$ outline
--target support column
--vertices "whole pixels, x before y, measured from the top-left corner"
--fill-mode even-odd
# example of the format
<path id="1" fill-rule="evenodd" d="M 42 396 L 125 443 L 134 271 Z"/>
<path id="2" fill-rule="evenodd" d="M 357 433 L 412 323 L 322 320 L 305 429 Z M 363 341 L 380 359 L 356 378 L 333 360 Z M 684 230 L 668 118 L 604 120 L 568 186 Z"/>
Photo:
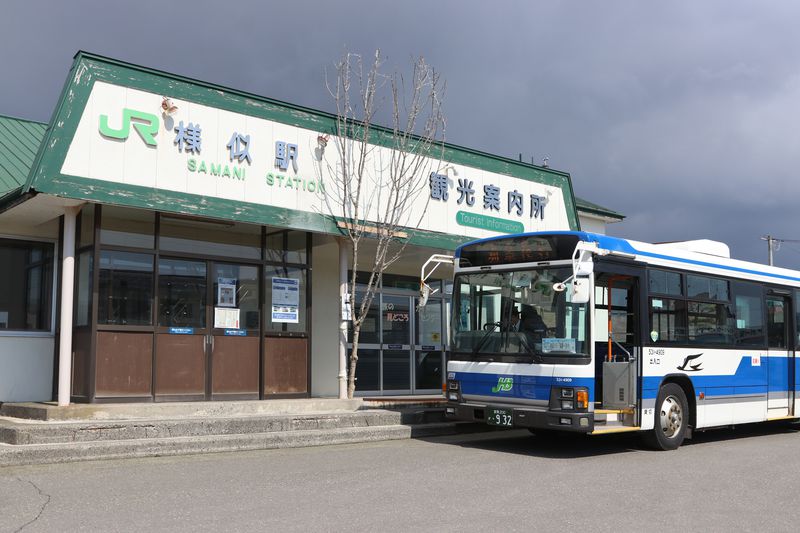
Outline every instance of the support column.
<path id="1" fill-rule="evenodd" d="M 344 302 L 348 293 L 348 245 L 344 238 L 338 239 L 339 253 L 339 285 L 340 303 L 339 316 L 340 320 L 339 343 L 339 372 L 338 376 L 339 384 L 339 399 L 347 399 L 347 344 L 348 322 L 343 319 L 343 312 Z"/>
<path id="2" fill-rule="evenodd" d="M 76 221 L 80 207 L 65 207 L 62 242 L 61 287 L 60 322 L 59 354 L 58 397 L 58 406 L 69 406 L 71 393 L 72 357 L 73 311 L 74 291 Z"/>

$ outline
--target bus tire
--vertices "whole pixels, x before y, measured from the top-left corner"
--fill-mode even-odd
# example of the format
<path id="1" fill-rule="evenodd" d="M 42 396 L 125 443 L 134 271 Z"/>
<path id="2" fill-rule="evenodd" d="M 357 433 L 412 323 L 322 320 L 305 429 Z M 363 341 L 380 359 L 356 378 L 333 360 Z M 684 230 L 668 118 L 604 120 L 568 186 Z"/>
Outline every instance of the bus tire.
<path id="1" fill-rule="evenodd" d="M 652 447 L 659 450 L 675 450 L 681 445 L 687 433 L 689 419 L 688 402 L 683 388 L 675 383 L 666 383 L 661 387 L 657 396 L 654 413 L 654 429 L 646 435 L 646 442 Z"/>

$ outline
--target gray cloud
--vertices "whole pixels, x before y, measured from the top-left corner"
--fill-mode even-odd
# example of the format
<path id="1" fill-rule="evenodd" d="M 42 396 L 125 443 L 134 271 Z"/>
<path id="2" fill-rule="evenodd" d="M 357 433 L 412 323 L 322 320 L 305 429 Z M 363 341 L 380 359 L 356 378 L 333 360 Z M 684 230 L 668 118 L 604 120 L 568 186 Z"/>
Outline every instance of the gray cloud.
<path id="1" fill-rule="evenodd" d="M 629 215 L 628 221 L 611 227 L 613 234 L 649 241 L 712 237 L 729 243 L 736 258 L 764 261 L 767 246 L 758 237 L 767 233 L 789 239 L 800 238 L 795 196 L 800 191 L 795 170 L 800 166 L 800 105 L 800 55 L 795 28 L 800 6 L 794 2 L 681 1 L 658 4 L 635 2 L 519 2 L 407 1 L 388 4 L 364 1 L 267 3 L 254 1 L 172 3 L 140 0 L 128 3 L 51 1 L 7 1 L 0 24 L 0 113 L 48 121 L 75 51 L 82 49 L 311 107 L 333 110 L 324 86 L 324 72 L 345 48 L 366 54 L 381 47 L 389 66 L 405 67 L 411 55 L 423 55 L 447 78 L 448 141 L 511 157 L 550 157 L 551 166 L 571 172 L 577 194 Z M 776 264 L 800 269 L 800 247 L 787 243 L 776 255 Z"/>

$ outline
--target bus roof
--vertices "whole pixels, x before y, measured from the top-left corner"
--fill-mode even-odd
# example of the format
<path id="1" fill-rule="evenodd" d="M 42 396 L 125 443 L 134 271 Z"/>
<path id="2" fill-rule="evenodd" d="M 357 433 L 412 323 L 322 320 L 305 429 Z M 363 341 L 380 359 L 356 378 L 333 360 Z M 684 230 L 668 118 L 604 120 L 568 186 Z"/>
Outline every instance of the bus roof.
<path id="1" fill-rule="evenodd" d="M 726 257 L 727 246 L 713 241 L 695 241 L 654 244 L 641 242 L 604 235 L 578 231 L 555 231 L 551 232 L 536 232 L 499 236 L 473 241 L 459 246 L 455 252 L 455 259 L 461 258 L 462 249 L 475 244 L 525 236 L 545 236 L 568 235 L 573 236 L 584 242 L 596 243 L 599 249 L 632 258 L 649 264 L 682 269 L 711 274 L 783 284 L 800 287 L 800 272 L 793 270 L 733 259 Z"/>

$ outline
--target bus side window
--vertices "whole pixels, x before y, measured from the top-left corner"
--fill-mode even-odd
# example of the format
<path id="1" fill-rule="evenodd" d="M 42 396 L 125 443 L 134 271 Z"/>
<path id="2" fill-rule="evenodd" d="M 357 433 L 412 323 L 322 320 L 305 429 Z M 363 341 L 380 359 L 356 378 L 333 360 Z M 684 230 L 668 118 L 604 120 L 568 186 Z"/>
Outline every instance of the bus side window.
<path id="1" fill-rule="evenodd" d="M 686 343 L 687 332 L 686 317 L 686 302 L 682 300 L 660 297 L 651 297 L 649 304 L 650 339 L 655 343 Z"/>

